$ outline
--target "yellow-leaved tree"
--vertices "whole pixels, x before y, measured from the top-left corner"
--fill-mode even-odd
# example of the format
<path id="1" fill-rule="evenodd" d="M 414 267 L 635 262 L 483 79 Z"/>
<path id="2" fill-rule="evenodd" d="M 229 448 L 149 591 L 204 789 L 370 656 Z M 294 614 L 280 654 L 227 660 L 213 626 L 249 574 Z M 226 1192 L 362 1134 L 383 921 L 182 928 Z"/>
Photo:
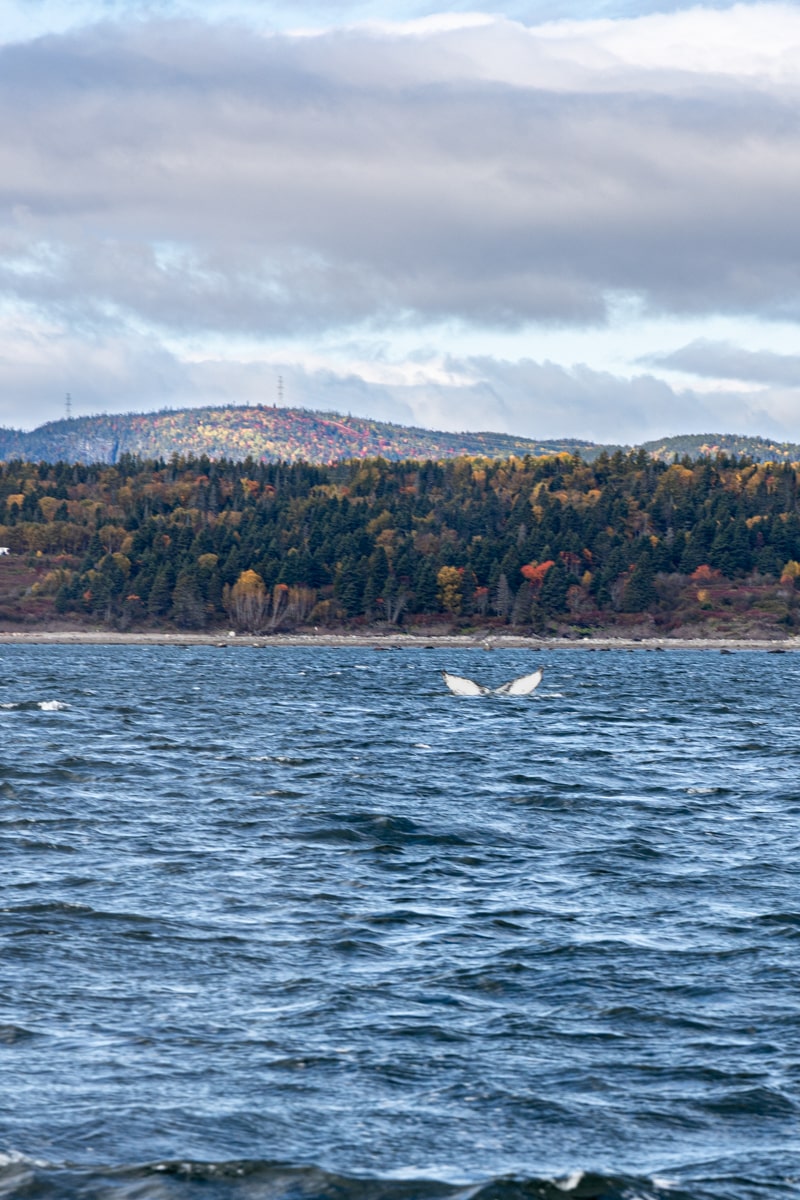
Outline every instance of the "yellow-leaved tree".
<path id="1" fill-rule="evenodd" d="M 448 612 L 455 616 L 460 613 L 463 598 L 462 591 L 462 573 L 458 568 L 451 566 L 443 566 L 437 573 L 438 594 L 441 605 Z"/>
<path id="2" fill-rule="evenodd" d="M 241 573 L 232 588 L 225 587 L 223 597 L 223 603 L 233 622 L 239 630 L 251 633 L 258 633 L 266 624 L 270 608 L 270 596 L 260 575 L 251 568 Z"/>

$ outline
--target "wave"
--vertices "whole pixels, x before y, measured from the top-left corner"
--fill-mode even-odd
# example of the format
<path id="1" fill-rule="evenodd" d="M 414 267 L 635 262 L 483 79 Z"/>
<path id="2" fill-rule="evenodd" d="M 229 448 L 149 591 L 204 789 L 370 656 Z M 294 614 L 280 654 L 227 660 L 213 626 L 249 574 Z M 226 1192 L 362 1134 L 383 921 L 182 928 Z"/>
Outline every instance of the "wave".
<path id="1" fill-rule="evenodd" d="M 578 1170 L 567 1176 L 550 1178 L 500 1176 L 474 1183 L 458 1184 L 405 1176 L 369 1178 L 332 1173 L 316 1166 L 296 1166 L 260 1160 L 205 1162 L 179 1160 L 120 1166 L 55 1165 L 11 1152 L 0 1155 L 0 1195 L 6 1200 L 22 1200 L 34 1195 L 40 1200 L 111 1200 L 175 1200 L 196 1195 L 204 1200 L 412 1200 L 696 1200 L 724 1193 L 712 1191 L 687 1191 L 666 1179 L 595 1173 Z"/>
<path id="2" fill-rule="evenodd" d="M 54 1164 L 11 1151 L 0 1154 L 0 1196 L 8 1200 L 120 1200 L 266 1200 L 763 1200 L 773 1200 L 776 1195 L 795 1195 L 796 1174 L 787 1178 L 774 1171 L 774 1161 L 743 1162 L 735 1158 L 694 1164 L 671 1173 L 682 1178 L 576 1170 L 567 1175 L 548 1177 L 504 1175 L 469 1183 L 454 1183 L 404 1172 L 381 1177 L 340 1174 L 314 1165 L 294 1165 L 264 1160 L 195 1161 L 182 1159 L 123 1165 Z"/>

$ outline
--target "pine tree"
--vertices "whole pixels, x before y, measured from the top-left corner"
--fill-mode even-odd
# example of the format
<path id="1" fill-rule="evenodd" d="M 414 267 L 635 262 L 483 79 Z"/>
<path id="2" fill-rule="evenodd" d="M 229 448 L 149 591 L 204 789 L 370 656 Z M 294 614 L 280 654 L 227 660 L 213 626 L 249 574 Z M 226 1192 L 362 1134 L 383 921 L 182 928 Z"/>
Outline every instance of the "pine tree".
<path id="1" fill-rule="evenodd" d="M 533 588 L 530 582 L 526 580 L 522 584 L 518 590 L 513 605 L 511 616 L 511 623 L 514 625 L 527 625 L 530 621 L 533 596 Z"/>
<path id="2" fill-rule="evenodd" d="M 357 563 L 351 558 L 347 558 L 342 563 L 337 573 L 334 588 L 334 594 L 348 617 L 354 617 L 360 614 L 362 609 L 364 590 L 364 584 Z"/>
<path id="3" fill-rule="evenodd" d="M 493 602 L 493 607 L 496 614 L 507 622 L 511 614 L 514 602 L 514 597 L 505 572 L 501 572 L 499 576 Z"/>
<path id="4" fill-rule="evenodd" d="M 538 597 L 538 605 L 544 614 L 559 614 L 567 611 L 567 593 L 570 581 L 566 571 L 560 561 L 556 563 L 545 575 Z"/>
<path id="5" fill-rule="evenodd" d="M 196 566 L 190 566 L 181 571 L 178 576 L 172 596 L 171 618 L 179 628 L 195 629 L 200 628 L 205 624 L 206 616 L 203 600 L 200 590 Z"/>
<path id="6" fill-rule="evenodd" d="M 422 558 L 414 575 L 413 586 L 415 601 L 415 610 L 424 613 L 435 612 L 438 606 L 438 588 L 436 574 L 432 563 L 426 558 Z"/>
<path id="7" fill-rule="evenodd" d="M 655 572 L 650 554 L 644 554 L 640 558 L 624 588 L 623 597 L 623 610 L 627 612 L 644 612 L 654 603 L 656 596 L 654 585 Z"/>
<path id="8" fill-rule="evenodd" d="M 165 564 L 157 571 L 148 600 L 148 611 L 150 616 L 158 618 L 167 616 L 172 604 L 172 594 L 175 583 L 174 575 L 169 564 Z"/>

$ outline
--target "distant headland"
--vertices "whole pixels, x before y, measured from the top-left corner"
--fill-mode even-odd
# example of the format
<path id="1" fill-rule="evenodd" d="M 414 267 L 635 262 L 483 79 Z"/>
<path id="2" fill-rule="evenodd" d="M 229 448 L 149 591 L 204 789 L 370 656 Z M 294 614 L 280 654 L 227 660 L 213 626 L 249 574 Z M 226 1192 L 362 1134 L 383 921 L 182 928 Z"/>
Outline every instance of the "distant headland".
<path id="1" fill-rule="evenodd" d="M 18 460 L 54 462 L 117 463 L 123 455 L 166 461 L 174 456 L 219 460 L 327 464 L 349 460 L 379 457 L 389 461 L 450 459 L 462 456 L 479 456 L 493 459 L 575 453 L 588 462 L 617 450 L 643 449 L 653 458 L 671 461 L 675 458 L 724 455 L 747 458 L 754 462 L 800 462 L 800 445 L 753 436 L 715 433 L 687 434 L 650 441 L 634 447 L 571 438 L 539 440 L 492 432 L 458 432 L 436 431 L 336 413 L 284 407 L 228 405 L 169 410 L 146 413 L 103 414 L 50 421 L 31 431 L 0 427 L 0 461 Z"/>

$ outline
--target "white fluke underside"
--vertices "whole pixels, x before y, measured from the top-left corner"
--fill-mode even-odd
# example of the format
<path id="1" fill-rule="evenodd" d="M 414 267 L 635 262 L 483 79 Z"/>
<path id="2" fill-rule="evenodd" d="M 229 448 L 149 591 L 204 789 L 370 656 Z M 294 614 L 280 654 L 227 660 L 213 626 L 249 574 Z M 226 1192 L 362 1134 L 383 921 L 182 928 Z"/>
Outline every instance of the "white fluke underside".
<path id="1" fill-rule="evenodd" d="M 462 696 L 475 696 L 491 694 L 518 696 L 530 695 L 539 685 L 543 676 L 543 669 L 539 668 L 532 673 L 520 676 L 493 689 L 480 684 L 470 679 L 442 671 L 442 676 L 447 687 L 452 693 Z"/>

